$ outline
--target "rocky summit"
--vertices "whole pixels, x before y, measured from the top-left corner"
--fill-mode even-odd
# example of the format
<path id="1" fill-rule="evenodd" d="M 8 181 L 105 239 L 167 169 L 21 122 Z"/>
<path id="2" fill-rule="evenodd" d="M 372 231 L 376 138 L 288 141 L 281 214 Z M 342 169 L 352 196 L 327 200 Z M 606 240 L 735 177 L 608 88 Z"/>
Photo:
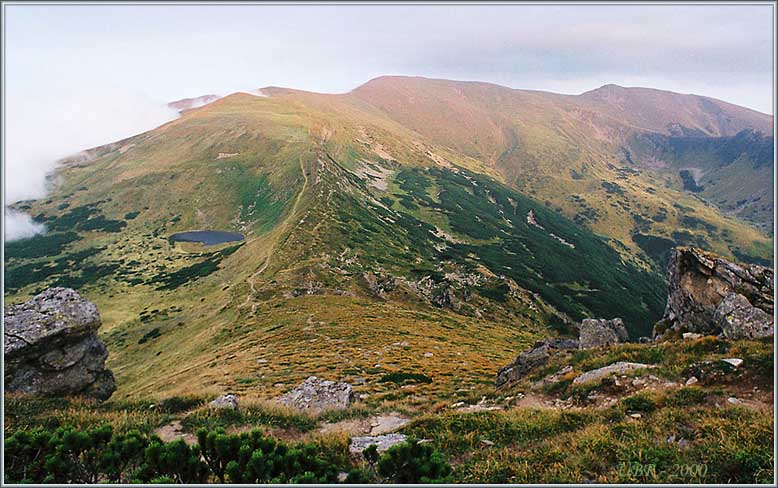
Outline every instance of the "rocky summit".
<path id="1" fill-rule="evenodd" d="M 66 288 L 51 288 L 35 296 L 27 302 L 7 308 L 4 312 L 5 391 L 47 395 L 80 395 L 103 400 L 109 398 L 116 388 L 112 372 L 105 369 L 105 361 L 108 355 L 106 347 L 95 335 L 101 321 L 96 305 L 80 296 L 76 291 Z"/>
<path id="2" fill-rule="evenodd" d="M 669 290 L 666 308 L 663 318 L 654 328 L 654 336 L 660 336 L 670 330 L 708 334 L 724 333 L 729 338 L 760 337 L 773 334 L 773 270 L 759 265 L 739 265 L 700 249 L 682 247 L 675 250 L 668 265 Z"/>

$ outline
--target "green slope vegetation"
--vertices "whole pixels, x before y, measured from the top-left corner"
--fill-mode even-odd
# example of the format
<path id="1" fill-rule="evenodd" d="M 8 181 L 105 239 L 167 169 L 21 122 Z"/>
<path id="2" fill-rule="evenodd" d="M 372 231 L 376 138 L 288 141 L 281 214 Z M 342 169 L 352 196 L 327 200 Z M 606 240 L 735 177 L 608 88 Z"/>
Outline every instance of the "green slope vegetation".
<path id="1" fill-rule="evenodd" d="M 669 245 L 696 241 L 718 252 L 768 259 L 771 240 L 692 196 L 665 184 L 663 177 L 613 157 L 614 144 L 596 132 L 612 126 L 582 124 L 568 97 L 523 93 L 518 97 L 484 87 L 477 97 L 455 83 L 464 95 L 444 121 L 435 110 L 450 101 L 451 85 L 433 98 L 429 87 L 420 81 L 414 112 L 402 118 L 389 106 L 356 92 L 344 95 L 323 95 L 275 89 L 268 98 L 238 93 L 185 113 L 182 117 L 152 131 L 90 151 L 62 167 L 48 199 L 18 204 L 48 226 L 48 234 L 6 246 L 6 299 L 17 302 L 50 285 L 73 286 L 98 304 L 120 398 L 170 395 L 192 390 L 217 394 L 227 390 L 269 399 L 310 374 L 375 379 L 390 374 L 421 373 L 434 381 L 400 393 L 383 383 L 369 382 L 375 403 L 399 396 L 411 403 L 425 397 L 444 398 L 461 386 L 489 382 L 496 366 L 510 360 L 517 349 L 552 329 L 570 334 L 572 322 L 588 316 L 624 318 L 633 336 L 646 335 L 663 308 L 664 290 L 658 264 Z M 168 241 L 172 233 L 206 228 L 244 233 L 244 243 L 210 247 Z M 391 348 L 394 359 L 381 358 Z"/>
<path id="2" fill-rule="evenodd" d="M 772 122 L 769 116 L 706 98 L 637 88 L 624 88 L 611 85 L 579 96 L 563 96 L 542 92 L 515 90 L 489 84 L 384 76 L 352 91 L 352 96 L 379 106 L 388 116 L 419 132 L 434 142 L 481 159 L 491 165 L 508 184 L 543 201 L 601 233 L 615 238 L 634 252 L 639 252 L 631 236 L 649 226 L 653 235 L 672 239 L 671 232 L 680 229 L 695 232 L 682 221 L 686 215 L 693 214 L 730 233 L 729 240 L 718 232 L 701 231 L 710 248 L 732 257 L 736 248 L 743 254 L 751 254 L 753 241 L 770 242 L 763 234 L 717 212 L 719 201 L 708 198 L 709 204 L 683 192 L 676 173 L 670 177 L 647 161 L 632 160 L 628 149 L 635 138 L 667 138 L 682 134 L 704 140 L 708 146 L 728 146 L 722 153 L 727 154 L 745 146 L 756 146 L 761 155 L 773 143 L 762 134 L 772 134 Z M 752 181 L 752 193 L 761 192 L 765 184 L 754 182 L 748 171 L 737 171 L 721 181 Z M 752 216 L 751 222 L 762 225 L 768 222 L 764 214 L 759 218 Z M 663 220 L 652 221 L 651 217 L 661 212 L 668 213 Z M 673 210 L 673 203 L 682 203 L 686 211 Z M 764 173 L 763 182 L 770 183 L 773 179 Z M 756 253 L 756 257 L 769 259 L 768 255 Z M 679 159 L 686 161 L 690 156 L 684 153 Z M 749 217 L 746 211 L 736 217 Z"/>
<path id="3" fill-rule="evenodd" d="M 774 138 L 751 130 L 744 130 L 732 136 L 706 137 L 697 134 L 682 136 L 667 136 L 659 134 L 636 135 L 631 142 L 632 158 L 641 163 L 658 165 L 660 170 L 669 176 L 678 189 L 695 193 L 725 212 L 756 225 L 767 233 L 772 234 L 774 202 L 773 194 Z"/>

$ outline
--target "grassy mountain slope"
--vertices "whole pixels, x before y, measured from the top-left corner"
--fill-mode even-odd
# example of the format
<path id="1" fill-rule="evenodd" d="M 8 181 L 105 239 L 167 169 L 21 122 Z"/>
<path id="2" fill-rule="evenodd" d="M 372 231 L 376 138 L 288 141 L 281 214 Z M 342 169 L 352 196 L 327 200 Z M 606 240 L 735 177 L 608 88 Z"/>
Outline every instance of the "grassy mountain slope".
<path id="1" fill-rule="evenodd" d="M 354 124 L 347 113 L 341 120 L 283 97 L 264 98 L 238 94 L 215 101 L 157 129 L 95 151 L 66 165 L 58 174 L 59 184 L 47 200 L 22 204 L 50 229 L 46 236 L 6 246 L 8 299 L 20 300 L 49 284 L 74 286 L 99 305 L 104 323 L 101 332 L 111 352 L 109 363 L 119 381 L 118 397 L 161 396 L 189 391 L 219 392 L 227 389 L 264 397 L 275 395 L 310 374 L 369 378 L 371 393 L 398 394 L 380 379 L 391 373 L 420 372 L 433 380 L 422 388 L 437 396 L 447 394 L 464 384 L 491 381 L 491 368 L 509 359 L 518 344 L 529 343 L 549 326 L 569 330 L 569 322 L 590 315 L 624 315 L 635 334 L 644 334 L 661 312 L 661 279 L 623 259 L 599 237 L 494 180 L 464 167 L 479 168 L 477 160 L 463 157 L 457 167 L 433 145 L 399 139 L 403 132 L 392 122 Z M 173 232 L 206 228 L 244 232 L 246 242 L 209 248 L 166 240 Z"/>
<path id="2" fill-rule="evenodd" d="M 48 235 L 6 245 L 6 298 L 17 302 L 48 285 L 74 286 L 99 305 L 104 323 L 101 333 L 110 350 L 109 365 L 118 378 L 118 398 L 160 397 L 194 391 L 214 394 L 229 390 L 261 398 L 276 396 L 312 373 L 366 383 L 359 389 L 377 403 L 398 399 L 416 405 L 492 379 L 493 370 L 550 328 L 566 334 L 572 321 L 588 316 L 623 317 L 634 336 L 645 335 L 662 312 L 664 293 L 660 272 L 646 264 L 675 242 L 703 240 L 706 248 L 757 257 L 769 255 L 770 239 L 662 179 L 614 156 L 619 149 L 607 135 L 623 129 L 586 121 L 571 97 L 510 90 L 488 85 L 409 79 L 402 79 L 385 99 L 400 101 L 394 107 L 363 94 L 370 84 L 346 95 L 323 95 L 276 88 L 262 90 L 269 98 L 237 93 L 184 112 L 180 118 L 149 132 L 88 151 L 66 163 L 56 175 L 57 187 L 46 200 L 18 204 L 48 226 Z M 243 232 L 245 242 L 212 247 L 168 241 L 172 233 L 198 228 Z M 419 373 L 431 380 L 399 392 L 386 377 Z M 393 113 L 404 107 L 413 108 L 406 116 Z"/>
<path id="3" fill-rule="evenodd" d="M 649 131 L 672 135 L 684 135 L 695 134 L 715 137 L 732 136 L 745 129 L 752 129 L 767 135 L 773 132 L 772 116 L 709 97 L 676 93 L 668 91 L 645 88 L 627 88 L 610 84 L 585 93 L 575 98 L 584 105 L 605 113 L 612 119 Z"/>
<path id="4" fill-rule="evenodd" d="M 678 174 L 668 174 L 632 160 L 629 150 L 630 143 L 637 135 L 652 134 L 669 136 L 678 133 L 712 136 L 731 136 L 745 128 L 772 134 L 772 117 L 709 98 L 638 88 L 624 88 L 611 85 L 577 96 L 565 96 L 542 92 L 510 89 L 491 84 L 401 77 L 381 77 L 352 91 L 349 96 L 377 107 L 388 116 L 436 143 L 486 162 L 508 184 L 589 226 L 598 233 L 615 238 L 634 253 L 641 252 L 633 236 L 641 233 L 682 243 L 697 241 L 723 255 L 753 256 L 757 260 L 770 258 L 762 249 L 770 246 L 769 238 L 719 211 L 718 202 L 700 201 L 699 196 L 684 190 Z M 704 221 L 708 226 L 689 226 L 684 223 L 690 218 Z M 763 228 L 767 223 L 764 213 L 756 219 Z M 673 232 L 684 232 L 683 237 L 673 236 Z"/>
<path id="5" fill-rule="evenodd" d="M 697 135 L 685 135 L 669 136 L 653 133 L 636 135 L 630 143 L 631 158 L 641 166 L 652 167 L 677 183 L 679 189 L 696 193 L 727 213 L 749 222 L 762 229 L 768 234 L 772 234 L 774 202 L 773 196 L 774 138 L 746 129 L 732 136 L 708 137 Z"/>

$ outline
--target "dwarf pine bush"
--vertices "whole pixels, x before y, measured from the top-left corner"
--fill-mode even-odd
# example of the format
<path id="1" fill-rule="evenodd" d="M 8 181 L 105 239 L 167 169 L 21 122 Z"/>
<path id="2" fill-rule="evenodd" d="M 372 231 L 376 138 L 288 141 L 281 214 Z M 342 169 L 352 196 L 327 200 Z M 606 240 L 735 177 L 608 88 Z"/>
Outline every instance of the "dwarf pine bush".
<path id="1" fill-rule="evenodd" d="M 148 436 L 135 431 L 115 433 L 110 425 L 79 431 L 71 426 L 63 426 L 52 433 L 40 428 L 30 431 L 20 430 L 5 440 L 5 467 L 4 482 L 9 483 L 176 483 L 185 484 L 215 482 L 224 483 L 306 483 L 311 484 L 338 483 L 340 473 L 346 473 L 349 482 L 442 482 L 451 470 L 440 454 L 429 446 L 411 442 L 393 448 L 380 457 L 374 449 L 370 450 L 369 471 L 352 465 L 350 459 L 339 450 L 312 442 L 307 443 L 287 444 L 266 436 L 258 430 L 240 434 L 228 434 L 222 429 L 198 431 L 198 444 L 189 446 L 181 439 L 164 444 L 157 436 Z"/>

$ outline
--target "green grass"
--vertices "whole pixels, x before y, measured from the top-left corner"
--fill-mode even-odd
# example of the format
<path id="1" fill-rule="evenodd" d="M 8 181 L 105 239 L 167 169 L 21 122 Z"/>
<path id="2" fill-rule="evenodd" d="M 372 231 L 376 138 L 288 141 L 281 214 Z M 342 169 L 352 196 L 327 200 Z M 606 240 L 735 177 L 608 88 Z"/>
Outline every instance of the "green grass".
<path id="1" fill-rule="evenodd" d="M 240 218 L 251 223 L 261 232 L 265 232 L 271 229 L 278 223 L 288 201 L 289 193 L 279 193 L 272 188 L 266 174 L 257 175 L 242 165 L 234 165 L 229 168 L 233 171 L 226 171 L 221 184 L 237 194 L 237 200 L 240 206 Z"/>
<path id="2" fill-rule="evenodd" d="M 312 417 L 278 408 L 269 408 L 265 406 L 245 406 L 239 410 L 223 409 L 212 410 L 206 409 L 199 410 L 183 418 L 182 425 L 186 431 L 194 433 L 203 428 L 210 430 L 218 428 L 225 428 L 250 425 L 255 426 L 261 425 L 284 429 L 294 429 L 300 432 L 308 432 L 313 430 L 319 423 Z"/>
<path id="3" fill-rule="evenodd" d="M 405 431 L 430 439 L 445 454 L 461 460 L 454 468 L 454 479 L 462 483 L 632 483 L 636 482 L 681 483 L 763 483 L 772 481 L 772 424 L 770 416 L 742 409 L 728 409 L 723 412 L 686 405 L 675 407 L 659 407 L 650 398 L 633 396 L 621 407 L 598 411 L 559 412 L 524 409 L 501 412 L 466 413 L 430 416 L 414 421 Z M 650 413 L 637 420 L 626 417 L 625 409 Z M 680 470 L 679 466 L 702 466 L 697 469 Z M 687 444 L 678 444 L 680 438 Z"/>
<path id="4" fill-rule="evenodd" d="M 168 408 L 152 408 L 153 401 L 130 401 L 112 400 L 102 403 L 74 398 L 40 398 L 5 394 L 5 431 L 6 437 L 20 430 L 31 430 L 38 427 L 53 429 L 63 425 L 70 425 L 80 429 L 95 427 L 108 423 L 117 431 L 122 432 L 137 430 L 147 434 L 170 420 L 172 415 L 179 413 L 179 409 L 171 408 L 172 399 L 167 399 Z"/>
<path id="5" fill-rule="evenodd" d="M 312 439 L 345 446 L 345 434 L 317 437 L 319 425 L 353 419 L 365 419 L 383 412 L 400 411 L 412 417 L 411 423 L 401 429 L 402 433 L 427 441 L 446 459 L 453 460 L 452 480 L 459 483 L 769 483 L 773 476 L 773 423 L 770 410 L 728 404 L 727 397 L 749 391 L 754 384 L 769 398 L 772 386 L 772 340 L 723 341 L 711 336 L 696 340 L 683 340 L 651 344 L 623 344 L 604 349 L 557 353 L 550 359 L 546 374 L 567 363 L 575 369 L 560 382 L 564 386 L 543 391 L 557 398 L 573 397 L 579 406 L 571 409 L 509 406 L 516 393 L 484 385 L 461 393 L 449 390 L 434 403 L 426 400 L 416 407 L 400 402 L 396 385 L 370 396 L 381 400 L 361 402 L 344 411 L 331 411 L 317 417 L 266 402 L 241 399 L 240 410 L 210 409 L 205 404 L 210 398 L 192 396 L 150 401 L 110 400 L 102 404 L 78 400 L 33 398 L 6 394 L 6 435 L 39 427 L 53 429 L 66 424 L 83 429 L 110 423 L 119 433 L 134 429 L 147 433 L 177 418 L 186 432 L 194 433 L 201 429 L 241 432 L 258 427 L 283 439 Z M 597 408 L 584 399 L 606 384 L 571 385 L 569 379 L 580 372 L 619 360 L 641 360 L 658 366 L 641 375 L 654 374 L 677 383 L 687 377 L 683 369 L 703 361 L 716 361 L 724 356 L 744 359 L 736 374 L 714 383 L 641 390 L 620 394 L 609 392 L 620 400 L 613 406 Z M 388 382 L 429 389 L 439 383 L 414 383 L 415 375 L 371 373 L 353 365 L 348 373 L 368 376 L 368 383 L 380 388 Z M 473 404 L 482 396 L 501 403 L 504 410 L 459 412 L 450 407 L 454 399 Z M 529 393 L 525 383 L 517 389 Z"/>
<path id="6" fill-rule="evenodd" d="M 446 215 L 452 229 L 456 232 L 477 240 L 498 239 L 494 244 L 484 245 L 452 244 L 446 256 L 465 261 L 472 252 L 495 273 L 503 273 L 512 278 L 522 287 L 538 293 L 558 309 L 579 320 L 587 316 L 608 317 L 622 317 L 633 335 L 647 335 L 654 319 L 658 319 L 663 309 L 664 284 L 658 274 L 647 272 L 622 261 L 617 252 L 595 235 L 554 212 L 488 178 L 461 169 L 456 173 L 447 170 L 433 169 L 427 171 L 417 169 L 400 172 L 425 173 L 440 187 L 440 203 L 432 207 Z M 566 286 L 577 283 L 596 290 L 573 295 L 563 291 Z M 544 230 L 529 224 L 526 217 L 531 209 Z M 573 249 L 554 238 L 551 233 L 574 245 Z M 424 202 L 424 195 L 417 194 L 418 202 Z M 494 297 L 492 290 L 486 290 L 487 296 Z M 586 261 L 579 258 L 583 255 L 587 256 Z"/>

